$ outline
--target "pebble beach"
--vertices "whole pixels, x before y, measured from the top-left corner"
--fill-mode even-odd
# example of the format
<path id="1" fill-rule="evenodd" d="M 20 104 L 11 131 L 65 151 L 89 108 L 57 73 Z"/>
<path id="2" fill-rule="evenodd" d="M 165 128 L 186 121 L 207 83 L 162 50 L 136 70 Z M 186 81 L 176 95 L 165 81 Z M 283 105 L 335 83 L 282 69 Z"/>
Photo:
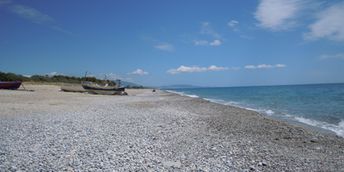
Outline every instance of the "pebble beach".
<path id="1" fill-rule="evenodd" d="M 72 93 L 59 91 L 60 87 L 53 85 L 24 85 L 35 92 L 4 90 L 0 90 L 0 171 L 344 171 L 344 138 L 334 135 L 272 119 L 249 110 L 213 103 L 202 99 L 186 97 L 159 90 L 153 92 L 149 89 L 127 89 L 129 96 L 116 96 L 92 95 L 85 93 Z"/>

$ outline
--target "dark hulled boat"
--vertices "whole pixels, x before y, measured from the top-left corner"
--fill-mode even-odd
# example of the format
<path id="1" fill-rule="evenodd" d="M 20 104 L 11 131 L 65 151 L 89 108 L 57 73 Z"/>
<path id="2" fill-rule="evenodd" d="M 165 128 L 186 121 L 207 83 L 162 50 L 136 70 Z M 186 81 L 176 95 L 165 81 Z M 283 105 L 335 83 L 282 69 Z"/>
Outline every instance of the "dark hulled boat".
<path id="1" fill-rule="evenodd" d="M 22 83 L 21 81 L 0 81 L 0 89 L 6 89 L 15 90 L 19 88 Z"/>

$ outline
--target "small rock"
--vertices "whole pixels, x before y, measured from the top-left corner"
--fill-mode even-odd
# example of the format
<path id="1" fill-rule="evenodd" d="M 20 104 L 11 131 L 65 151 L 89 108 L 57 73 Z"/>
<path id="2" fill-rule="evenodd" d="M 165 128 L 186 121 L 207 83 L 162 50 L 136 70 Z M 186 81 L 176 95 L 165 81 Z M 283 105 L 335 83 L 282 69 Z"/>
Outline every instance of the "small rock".
<path id="1" fill-rule="evenodd" d="M 266 166 L 268 165 L 264 162 L 260 162 L 259 161 L 258 166 Z"/>
<path id="2" fill-rule="evenodd" d="M 284 139 L 288 140 L 292 138 L 289 136 L 284 136 L 283 139 Z"/>
<path id="3" fill-rule="evenodd" d="M 180 161 L 166 161 L 162 163 L 164 164 L 163 165 L 167 167 L 169 167 L 180 168 L 182 164 L 181 163 Z"/>
<path id="4" fill-rule="evenodd" d="M 10 170 L 13 171 L 17 171 L 17 170 L 16 166 L 11 166 Z"/>
<path id="5" fill-rule="evenodd" d="M 318 141 L 318 139 L 317 138 L 313 138 L 309 141 L 312 143 L 317 143 Z"/>
<path id="6" fill-rule="evenodd" d="M 256 170 L 254 166 L 251 166 L 249 167 L 250 171 L 255 171 Z"/>

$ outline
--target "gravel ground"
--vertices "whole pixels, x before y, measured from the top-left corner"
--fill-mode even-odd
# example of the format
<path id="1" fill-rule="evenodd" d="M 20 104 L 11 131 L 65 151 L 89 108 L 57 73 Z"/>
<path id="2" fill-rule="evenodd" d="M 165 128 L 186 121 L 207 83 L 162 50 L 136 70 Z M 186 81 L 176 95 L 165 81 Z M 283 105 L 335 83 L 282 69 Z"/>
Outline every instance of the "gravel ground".
<path id="1" fill-rule="evenodd" d="M 149 90 L 128 90 L 129 96 L 109 96 L 91 95 L 83 93 L 71 93 L 59 92 L 57 86 L 29 85 L 36 92 L 12 91 L 0 90 L 0 171 L 149 171 L 344 171 L 344 139 L 330 134 L 325 135 L 311 130 L 270 119 L 251 111 L 233 107 L 215 104 L 204 100 L 185 97 L 160 91 L 153 93 Z"/>

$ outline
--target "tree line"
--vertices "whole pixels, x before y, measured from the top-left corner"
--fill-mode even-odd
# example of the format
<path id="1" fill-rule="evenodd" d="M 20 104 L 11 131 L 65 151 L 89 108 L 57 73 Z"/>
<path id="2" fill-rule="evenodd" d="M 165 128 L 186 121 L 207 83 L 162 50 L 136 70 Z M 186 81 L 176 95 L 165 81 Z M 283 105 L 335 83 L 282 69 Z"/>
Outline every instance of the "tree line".
<path id="1" fill-rule="evenodd" d="M 71 83 L 79 83 L 82 81 L 88 81 L 96 83 L 104 83 L 106 82 L 110 84 L 111 85 L 115 85 L 117 84 L 113 81 L 107 80 L 101 80 L 94 77 L 77 77 L 73 76 L 57 75 L 50 76 L 48 75 L 33 75 L 29 77 L 27 76 L 20 75 L 13 73 L 9 73 L 1 72 L 0 70 L 0 81 L 14 81 L 33 82 L 52 82 Z"/>

